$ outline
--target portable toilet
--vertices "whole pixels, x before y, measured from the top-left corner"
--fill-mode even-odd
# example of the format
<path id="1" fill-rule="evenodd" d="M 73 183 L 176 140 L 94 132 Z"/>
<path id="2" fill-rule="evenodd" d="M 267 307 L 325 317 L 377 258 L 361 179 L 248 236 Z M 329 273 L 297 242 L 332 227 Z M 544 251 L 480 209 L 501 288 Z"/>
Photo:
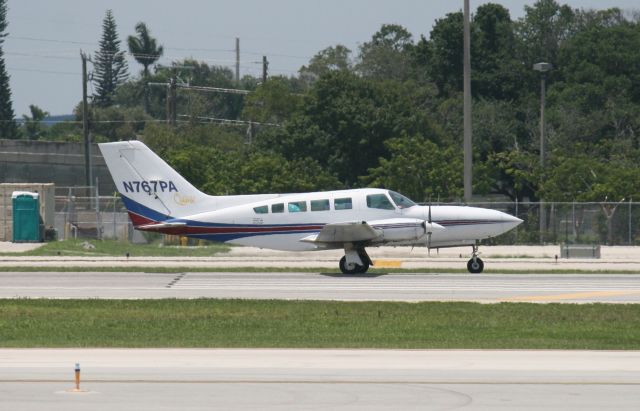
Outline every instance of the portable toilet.
<path id="1" fill-rule="evenodd" d="M 20 191 L 16 191 L 12 193 L 13 221 L 13 242 L 41 242 L 41 220 L 39 212 L 39 193 Z"/>

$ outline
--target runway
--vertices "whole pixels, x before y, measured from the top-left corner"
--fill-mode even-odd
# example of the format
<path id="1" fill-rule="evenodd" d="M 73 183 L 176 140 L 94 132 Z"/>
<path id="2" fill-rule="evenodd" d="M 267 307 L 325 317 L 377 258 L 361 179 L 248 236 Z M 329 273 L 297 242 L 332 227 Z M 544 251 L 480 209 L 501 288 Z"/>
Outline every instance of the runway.
<path id="1" fill-rule="evenodd" d="M 198 409 L 277 410 L 323 409 L 340 410 L 361 410 L 473 409 L 482 410 L 507 409 L 604 409 L 635 410 L 640 402 L 640 352 L 575 351 L 407 350 L 346 350 L 146 349 L 142 350 L 120 349 L 41 349 L 27 350 L 1 349 L 0 356 L 3 371 L 0 380 L 0 396 L 4 408 L 26 410 L 57 409 L 128 410 Z M 81 367 L 81 393 L 68 392 L 73 388 L 74 365 L 77 361 Z"/>
<path id="2" fill-rule="evenodd" d="M 359 301 L 471 301 L 487 303 L 505 302 L 574 303 L 604 302 L 609 303 L 640 303 L 640 274 L 395 274 L 350 276 L 324 273 L 224 272 L 198 273 L 188 272 L 175 274 L 131 272 L 2 272 L 0 276 L 0 298 L 104 298 L 127 299 L 196 298 L 301 299 Z"/>

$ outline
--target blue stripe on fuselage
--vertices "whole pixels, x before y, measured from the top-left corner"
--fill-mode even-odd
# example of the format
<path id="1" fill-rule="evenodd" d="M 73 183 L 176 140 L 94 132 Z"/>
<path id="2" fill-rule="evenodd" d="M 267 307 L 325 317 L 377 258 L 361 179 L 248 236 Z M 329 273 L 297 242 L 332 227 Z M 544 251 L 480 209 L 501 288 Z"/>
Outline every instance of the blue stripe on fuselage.
<path id="1" fill-rule="evenodd" d="M 167 220 L 171 218 L 170 216 L 160 213 L 137 202 L 121 194 L 120 195 L 124 204 L 128 211 L 132 212 L 141 216 L 158 222 Z"/>

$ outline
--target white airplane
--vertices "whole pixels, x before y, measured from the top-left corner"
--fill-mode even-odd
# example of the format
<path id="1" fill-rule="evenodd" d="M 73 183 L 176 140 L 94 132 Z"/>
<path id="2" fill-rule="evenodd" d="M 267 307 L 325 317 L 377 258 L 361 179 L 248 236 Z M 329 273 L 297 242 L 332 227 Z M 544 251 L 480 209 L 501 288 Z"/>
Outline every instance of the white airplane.
<path id="1" fill-rule="evenodd" d="M 469 272 L 481 273 L 485 265 L 478 256 L 478 241 L 509 231 L 521 223 L 520 219 L 496 210 L 461 206 L 420 206 L 401 194 L 389 190 L 370 188 L 308 193 L 222 196 L 210 196 L 198 190 L 139 140 L 98 144 L 135 229 L 264 248 L 294 251 L 344 249 L 345 253 L 338 264 L 344 274 L 365 273 L 373 263 L 364 248 L 383 245 L 421 245 L 432 248 L 472 246 L 472 256 L 467 265 Z"/>

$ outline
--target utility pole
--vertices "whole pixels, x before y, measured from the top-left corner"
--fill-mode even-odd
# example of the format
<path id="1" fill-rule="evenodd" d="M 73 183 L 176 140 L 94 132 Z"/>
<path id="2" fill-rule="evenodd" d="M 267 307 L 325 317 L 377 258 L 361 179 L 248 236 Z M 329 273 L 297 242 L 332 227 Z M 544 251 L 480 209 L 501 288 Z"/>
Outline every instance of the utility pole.
<path id="1" fill-rule="evenodd" d="M 170 78 L 167 84 L 166 112 L 167 120 L 167 124 L 176 127 L 176 120 L 177 116 L 176 111 L 176 93 L 177 81 L 174 73 Z"/>
<path id="2" fill-rule="evenodd" d="M 240 83 L 240 40 L 237 36 L 236 41 L 236 66 L 235 71 L 236 83 L 236 87 L 239 87 Z"/>
<path id="3" fill-rule="evenodd" d="M 262 78 L 263 84 L 266 83 L 267 79 L 268 71 L 268 67 L 269 63 L 266 56 L 263 56 L 263 61 L 262 59 L 263 65 L 263 73 Z"/>
<path id="4" fill-rule="evenodd" d="M 91 152 L 91 144 L 89 130 L 88 117 L 87 84 L 88 80 L 87 71 L 87 61 L 89 57 L 81 51 L 80 54 L 82 62 L 82 91 L 83 95 L 82 106 L 83 133 L 85 157 L 85 182 L 88 187 L 92 186 L 92 175 Z"/>
<path id="5" fill-rule="evenodd" d="M 470 21 L 469 0 L 464 0 L 464 20 L 463 27 L 464 31 L 463 40 L 464 45 L 463 56 L 463 62 L 464 102 L 464 140 L 463 144 L 464 154 L 464 199 L 467 203 L 471 201 L 472 197 L 472 136 L 471 105 L 470 54 Z"/>

